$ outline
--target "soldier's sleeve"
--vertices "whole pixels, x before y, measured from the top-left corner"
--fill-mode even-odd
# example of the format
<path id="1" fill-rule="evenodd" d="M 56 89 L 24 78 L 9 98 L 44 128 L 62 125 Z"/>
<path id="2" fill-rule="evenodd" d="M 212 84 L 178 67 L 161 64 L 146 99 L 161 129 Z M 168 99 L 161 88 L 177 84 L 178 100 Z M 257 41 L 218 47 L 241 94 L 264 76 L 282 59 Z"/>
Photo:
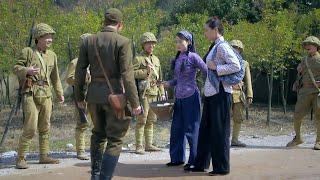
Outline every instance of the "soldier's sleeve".
<path id="1" fill-rule="evenodd" d="M 247 91 L 246 95 L 247 93 L 247 97 L 253 98 L 253 94 L 252 85 L 251 78 L 250 67 L 249 63 L 245 61 L 245 78 L 244 76 L 245 80 L 244 79 L 245 83 L 245 84 L 247 88 L 246 91 Z"/>
<path id="2" fill-rule="evenodd" d="M 137 79 L 146 79 L 148 75 L 147 73 L 147 69 L 141 69 L 141 65 L 143 60 L 143 58 L 135 57 L 133 64 L 134 73 L 134 77 Z"/>
<path id="3" fill-rule="evenodd" d="M 88 36 L 88 41 L 84 42 L 80 48 L 78 61 L 76 65 L 75 76 L 74 90 L 75 98 L 77 102 L 81 102 L 85 100 L 86 88 L 86 75 L 87 67 L 89 66 L 88 51 L 88 44 L 89 39 L 92 40 L 93 36 L 89 37 Z"/>
<path id="4" fill-rule="evenodd" d="M 163 75 L 161 65 L 159 60 L 160 67 L 159 65 L 159 73 L 158 71 L 159 76 L 159 80 L 162 81 L 163 81 Z M 161 95 L 165 95 L 165 92 L 163 84 L 161 83 L 159 86 L 160 93 Z"/>
<path id="5" fill-rule="evenodd" d="M 119 58 L 120 72 L 122 77 L 123 83 L 125 90 L 125 94 L 127 99 L 130 103 L 133 108 L 137 108 L 139 105 L 137 88 L 136 88 L 134 76 L 134 71 L 132 61 L 132 55 L 130 41 L 128 40 L 123 43 L 119 50 Z"/>
<path id="6" fill-rule="evenodd" d="M 63 96 L 63 90 L 61 82 L 59 75 L 59 73 L 57 61 L 57 57 L 54 53 L 54 64 L 51 74 L 50 73 L 50 78 L 51 82 L 56 94 L 58 97 Z"/>
<path id="7" fill-rule="evenodd" d="M 17 59 L 17 60 L 13 67 L 13 73 L 17 76 L 19 80 L 21 80 L 25 79 L 27 75 L 27 70 L 28 72 L 26 65 L 27 67 L 27 63 L 29 51 L 28 48 L 24 48 L 21 52 L 18 58 Z"/>
<path id="8" fill-rule="evenodd" d="M 71 61 L 68 66 L 67 75 L 67 80 L 66 80 L 69 85 L 74 86 L 75 82 L 75 74 L 76 62 L 77 60 L 75 59 Z"/>

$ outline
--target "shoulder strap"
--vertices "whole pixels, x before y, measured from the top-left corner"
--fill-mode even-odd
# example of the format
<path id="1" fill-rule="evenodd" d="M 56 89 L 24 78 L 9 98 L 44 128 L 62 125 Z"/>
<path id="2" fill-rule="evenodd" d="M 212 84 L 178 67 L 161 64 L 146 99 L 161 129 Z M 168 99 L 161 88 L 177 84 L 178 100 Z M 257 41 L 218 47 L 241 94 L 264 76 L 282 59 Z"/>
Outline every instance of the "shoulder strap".
<path id="1" fill-rule="evenodd" d="M 37 50 L 35 50 L 38 57 L 40 61 L 40 63 L 44 72 L 45 72 L 45 76 L 46 80 L 48 83 L 49 85 L 50 83 L 48 76 L 48 73 L 47 64 L 45 64 L 44 60 L 39 51 Z"/>
<path id="2" fill-rule="evenodd" d="M 97 59 L 102 70 L 103 74 L 105 78 L 109 88 L 111 92 L 111 94 L 114 94 L 114 92 L 111 84 L 104 68 L 99 54 L 96 43 L 97 37 L 95 36 L 93 36 L 93 42 L 95 50 L 96 55 L 97 57 Z"/>
<path id="3" fill-rule="evenodd" d="M 308 63 L 308 58 L 306 58 L 305 61 L 305 63 L 307 67 L 308 72 L 311 78 L 314 85 L 318 90 L 319 91 L 320 91 L 319 87 L 317 85 L 313 74 Z"/>

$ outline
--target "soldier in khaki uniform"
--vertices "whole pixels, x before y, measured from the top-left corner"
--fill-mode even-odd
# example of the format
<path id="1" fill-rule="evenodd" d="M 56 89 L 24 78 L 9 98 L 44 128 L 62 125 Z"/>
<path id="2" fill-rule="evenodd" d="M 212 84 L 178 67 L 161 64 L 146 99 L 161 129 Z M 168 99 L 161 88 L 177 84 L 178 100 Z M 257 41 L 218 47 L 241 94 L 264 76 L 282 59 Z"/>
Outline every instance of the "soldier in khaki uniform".
<path id="1" fill-rule="evenodd" d="M 149 106 L 149 103 L 154 102 L 160 100 L 165 100 L 164 88 L 162 84 L 156 83 L 160 80 L 162 80 L 162 73 L 159 59 L 152 53 L 157 42 L 157 40 L 153 33 L 147 32 L 142 35 L 141 39 L 141 43 L 143 50 L 140 54 L 136 56 L 134 63 L 134 72 L 135 78 L 139 80 L 139 88 L 142 100 L 142 105 L 144 113 L 137 118 L 135 133 L 136 141 L 136 154 L 143 154 L 147 151 L 160 151 L 161 149 L 153 145 L 153 127 L 157 117 L 156 115 Z M 143 135 L 145 138 L 145 150 L 143 147 Z"/>
<path id="2" fill-rule="evenodd" d="M 86 111 L 86 115 L 88 120 L 88 122 L 81 122 L 81 120 L 78 107 L 75 107 L 74 116 L 77 122 L 76 121 L 75 136 L 76 144 L 77 158 L 81 160 L 89 160 L 89 156 L 85 154 L 85 143 L 86 145 L 85 138 L 85 132 L 89 127 L 91 122 L 91 118 L 89 113 L 90 112 Z M 72 86 L 74 86 L 75 76 L 75 69 L 79 58 L 75 58 L 75 59 L 71 61 L 68 67 L 67 78 L 67 83 Z M 87 37 L 91 35 L 92 34 L 86 33 L 82 35 L 81 34 L 79 41 L 78 47 L 79 49 L 83 42 Z M 90 73 L 88 68 L 86 79 L 86 82 L 85 87 L 87 88 L 91 78 L 90 77 Z"/>
<path id="3" fill-rule="evenodd" d="M 320 85 L 320 56 L 319 52 L 320 48 L 320 41 L 317 37 L 313 36 L 309 36 L 304 40 L 302 44 L 308 55 L 302 59 L 302 61 L 299 65 L 297 69 L 301 76 L 301 84 L 297 87 L 299 87 L 297 97 L 297 101 L 295 106 L 294 119 L 294 129 L 296 134 L 293 140 L 289 142 L 286 146 L 289 147 L 296 146 L 303 143 L 303 140 L 301 136 L 301 125 L 303 117 L 310 111 L 311 107 L 315 113 L 316 124 L 317 128 L 317 134 L 316 141 L 314 147 L 315 150 L 320 150 L 320 109 L 317 105 L 317 102 L 320 98 L 318 97 L 319 91 L 318 89 Z M 309 72 L 308 67 L 306 64 L 306 60 L 308 64 L 315 80 L 315 82 L 318 88 L 315 87 L 313 80 Z"/>
<path id="4" fill-rule="evenodd" d="M 53 36 L 55 32 L 48 24 L 40 23 L 34 28 L 33 36 L 35 39 L 35 46 L 31 48 L 29 47 L 23 49 L 14 66 L 14 74 L 16 74 L 23 89 L 23 104 L 22 104 L 25 117 L 23 128 L 23 132 L 20 138 L 19 143 L 17 159 L 16 164 L 16 168 L 20 169 L 24 169 L 28 168 L 26 160 L 26 154 L 29 148 L 31 141 L 38 129 L 39 135 L 39 145 L 40 157 L 39 164 L 57 164 L 59 161 L 48 156 L 49 150 L 50 119 L 52 111 L 52 96 L 51 87 L 53 87 L 57 96 L 62 104 L 64 101 L 63 91 L 60 79 L 56 54 L 48 49 L 52 42 Z"/>
<path id="5" fill-rule="evenodd" d="M 231 146 L 245 147 L 247 145 L 238 140 L 241 127 L 241 125 L 243 121 L 243 111 L 245 106 L 251 104 L 253 99 L 253 94 L 252 87 L 250 69 L 249 64 L 247 61 L 243 61 L 245 62 L 245 75 L 243 81 L 237 85 L 233 85 L 233 95 L 232 93 L 233 99 L 232 107 L 233 121 L 233 130 L 232 135 Z M 231 40 L 230 45 L 236 49 L 241 55 L 244 49 L 243 43 L 239 40 Z"/>
<path id="6" fill-rule="evenodd" d="M 88 108 L 92 119 L 93 125 L 91 140 L 91 180 L 99 179 L 107 180 L 111 179 L 119 157 L 123 144 L 122 139 L 126 133 L 129 127 L 130 119 L 124 118 L 118 119 L 113 110 L 108 100 L 108 96 L 111 92 L 104 77 L 103 71 L 98 61 L 95 47 L 96 46 L 104 68 L 106 73 L 109 78 L 115 93 L 122 93 L 125 89 L 125 95 L 132 108 L 132 114 L 137 115 L 141 112 L 141 108 L 139 104 L 137 89 L 135 85 L 134 74 L 132 62 L 132 53 L 130 40 L 118 34 L 122 30 L 123 26 L 122 20 L 123 16 L 120 10 L 113 8 L 109 8 L 105 13 L 104 27 L 102 31 L 89 37 L 80 48 L 78 63 L 77 62 L 75 77 L 75 97 L 79 107 L 85 109 L 87 100 Z M 84 87 L 87 69 L 90 64 L 91 81 L 88 88 L 87 97 L 85 101 L 85 91 Z M 105 149 L 106 142 L 107 144 Z"/>

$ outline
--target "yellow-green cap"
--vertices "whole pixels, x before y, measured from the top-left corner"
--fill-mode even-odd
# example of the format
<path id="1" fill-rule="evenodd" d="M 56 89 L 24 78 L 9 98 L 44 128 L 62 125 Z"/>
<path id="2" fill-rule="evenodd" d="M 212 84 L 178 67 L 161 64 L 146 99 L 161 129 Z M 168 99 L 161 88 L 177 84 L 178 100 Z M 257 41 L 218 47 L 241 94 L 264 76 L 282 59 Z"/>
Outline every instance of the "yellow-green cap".
<path id="1" fill-rule="evenodd" d="M 317 46 L 318 47 L 320 47 L 320 41 L 317 37 L 313 36 L 310 36 L 308 37 L 303 41 L 302 45 L 304 46 L 306 44 L 313 44 Z"/>
<path id="2" fill-rule="evenodd" d="M 41 23 L 37 24 L 35 28 L 33 30 L 33 36 L 35 39 L 42 36 L 46 34 L 53 34 L 57 33 L 53 30 L 53 28 L 48 25 L 44 23 Z"/>
<path id="3" fill-rule="evenodd" d="M 141 39 L 141 45 L 142 45 L 146 42 L 157 42 L 157 40 L 154 34 L 150 32 L 146 32 L 142 34 Z"/>
<path id="4" fill-rule="evenodd" d="M 244 47 L 243 43 L 239 40 L 232 40 L 230 43 L 231 46 L 236 47 L 241 49 L 243 53 Z"/>

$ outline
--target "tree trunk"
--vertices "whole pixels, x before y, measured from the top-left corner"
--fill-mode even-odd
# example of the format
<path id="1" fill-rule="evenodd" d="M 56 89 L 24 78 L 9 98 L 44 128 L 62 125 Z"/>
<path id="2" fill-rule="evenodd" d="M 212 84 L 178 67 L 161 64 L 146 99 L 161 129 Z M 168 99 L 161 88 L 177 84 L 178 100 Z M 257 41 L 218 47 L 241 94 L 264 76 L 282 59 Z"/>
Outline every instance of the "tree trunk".
<path id="1" fill-rule="evenodd" d="M 283 69 L 280 69 L 280 89 L 282 102 L 283 106 L 283 111 L 285 115 L 286 113 L 286 105 L 285 90 L 285 82 L 283 78 L 283 71 L 284 73 Z"/>
<path id="2" fill-rule="evenodd" d="M 274 71 L 273 63 L 271 63 L 270 68 L 270 75 L 266 76 L 268 77 L 268 103 L 267 120 L 267 125 L 271 124 L 270 123 L 271 110 L 272 104 L 272 98 L 273 82 L 273 74 L 274 76 L 273 69 Z"/>

